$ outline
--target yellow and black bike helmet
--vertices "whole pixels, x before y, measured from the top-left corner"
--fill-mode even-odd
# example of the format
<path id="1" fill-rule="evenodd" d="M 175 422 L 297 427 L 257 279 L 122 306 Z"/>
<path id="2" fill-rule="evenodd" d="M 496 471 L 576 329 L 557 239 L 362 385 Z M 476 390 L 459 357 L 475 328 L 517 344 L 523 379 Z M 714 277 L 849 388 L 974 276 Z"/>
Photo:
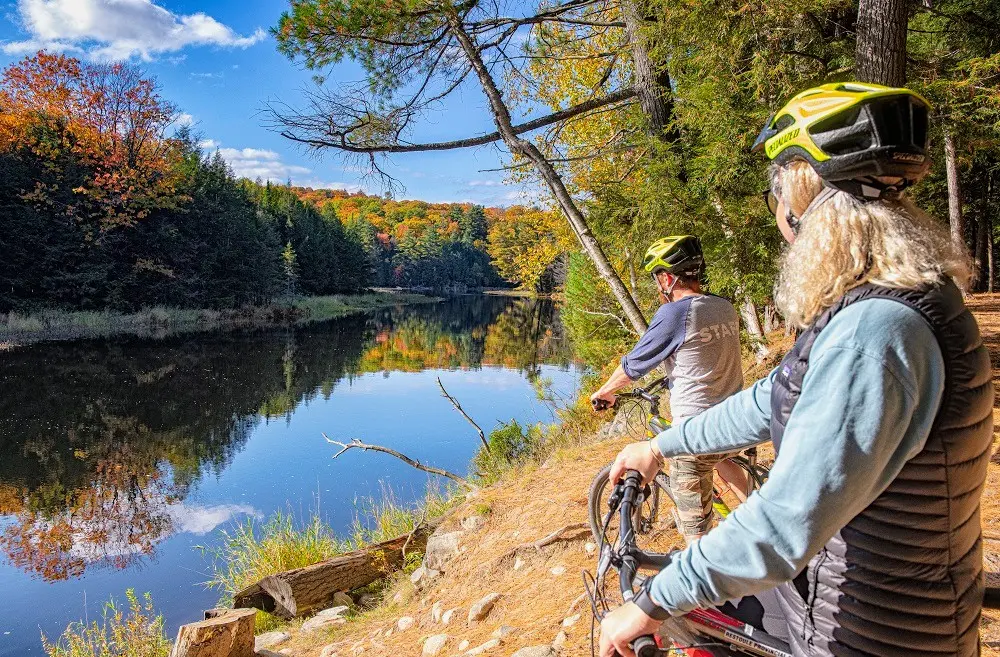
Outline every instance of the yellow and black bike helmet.
<path id="1" fill-rule="evenodd" d="M 644 258 L 643 267 L 646 272 L 655 276 L 660 270 L 677 275 L 696 275 L 701 273 L 704 267 L 704 256 L 699 238 L 689 235 L 666 237 L 656 241 L 649 247 Z"/>
<path id="2" fill-rule="evenodd" d="M 875 199 L 897 195 L 904 188 L 920 180 L 931 167 L 928 152 L 928 130 L 930 103 L 920 95 L 908 89 L 853 82 L 827 84 L 801 92 L 770 118 L 753 146 L 754 152 L 763 152 L 779 166 L 795 159 L 805 159 L 826 183 L 860 198 Z M 884 184 L 877 177 L 899 178 L 899 184 Z"/>

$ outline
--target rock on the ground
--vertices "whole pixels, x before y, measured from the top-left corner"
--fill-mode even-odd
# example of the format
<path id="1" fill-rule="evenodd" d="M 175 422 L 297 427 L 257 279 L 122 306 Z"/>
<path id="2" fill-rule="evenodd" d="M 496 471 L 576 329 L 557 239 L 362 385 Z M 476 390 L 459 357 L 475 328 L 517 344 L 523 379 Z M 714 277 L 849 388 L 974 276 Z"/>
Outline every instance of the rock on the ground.
<path id="1" fill-rule="evenodd" d="M 438 601 L 433 604 L 431 611 L 431 617 L 432 621 L 436 623 L 440 623 L 442 618 L 443 612 L 443 607 L 442 602 Z"/>
<path id="2" fill-rule="evenodd" d="M 515 562 L 513 568 L 516 571 L 521 569 L 525 564 L 524 560 L 520 557 L 516 557 Z"/>
<path id="3" fill-rule="evenodd" d="M 336 592 L 333 597 L 333 601 L 336 606 L 343 606 L 352 607 L 356 604 L 353 599 L 350 595 L 345 592 Z"/>
<path id="4" fill-rule="evenodd" d="M 415 623 L 415 618 L 408 616 L 404 616 L 398 619 L 396 626 L 399 631 L 405 631 L 411 628 Z"/>
<path id="5" fill-rule="evenodd" d="M 597 551 L 597 547 L 595 543 L 591 542 L 587 542 L 584 547 L 584 548 L 588 555 L 593 555 Z"/>
<path id="6" fill-rule="evenodd" d="M 429 568 L 422 565 L 411 573 L 410 580 L 414 585 L 419 586 L 425 585 L 440 575 L 440 571 Z"/>
<path id="7" fill-rule="evenodd" d="M 485 525 L 485 519 L 481 516 L 470 516 L 463 519 L 460 524 L 465 531 L 476 531 Z"/>
<path id="8" fill-rule="evenodd" d="M 512 657 L 554 657 L 556 651 L 549 645 L 545 645 L 541 646 L 535 646 L 523 648 L 513 653 Z"/>
<path id="9" fill-rule="evenodd" d="M 552 575 L 556 576 L 560 576 L 564 574 L 567 570 L 565 566 L 560 565 L 553 567 L 550 571 Z"/>
<path id="10" fill-rule="evenodd" d="M 568 636 L 565 631 L 560 631 L 555 638 L 552 644 L 552 648 L 558 651 L 562 649 L 568 639 Z"/>
<path id="11" fill-rule="evenodd" d="M 493 632 L 491 636 L 498 639 L 503 640 L 517 632 L 517 628 L 507 625 L 501 625 Z"/>
<path id="12" fill-rule="evenodd" d="M 339 648 L 339 644 L 331 644 L 324 647 L 320 653 L 319 657 L 338 657 L 336 650 Z"/>
<path id="13" fill-rule="evenodd" d="M 437 655 L 441 652 L 448 641 L 450 635 L 444 634 L 437 634 L 427 638 L 423 645 L 422 654 L 427 657 L 433 657 Z"/>
<path id="14" fill-rule="evenodd" d="M 265 648 L 255 650 L 254 655 L 257 657 L 282 657 L 287 653 L 280 652 L 276 652 Z"/>
<path id="15" fill-rule="evenodd" d="M 457 608 L 453 608 L 448 610 L 443 613 L 441 619 L 441 624 L 448 625 L 458 610 Z"/>
<path id="16" fill-rule="evenodd" d="M 380 600 L 379 596 L 373 594 L 367 593 L 361 595 L 358 600 L 358 605 L 364 608 L 372 607 L 378 604 Z"/>
<path id="17" fill-rule="evenodd" d="M 287 641 L 291 638 L 290 634 L 286 632 L 276 631 L 268 632 L 255 637 L 255 650 L 258 651 L 276 646 Z"/>
<path id="18" fill-rule="evenodd" d="M 466 657 L 473 657 L 489 651 L 499 646 L 501 642 L 500 640 L 494 638 L 464 653 Z"/>
<path id="19" fill-rule="evenodd" d="M 502 597 L 500 593 L 490 593 L 472 606 L 468 615 L 468 623 L 471 625 L 479 622 L 485 619 L 493 608 L 498 600 Z"/>
<path id="20" fill-rule="evenodd" d="M 435 533 L 429 537 L 425 550 L 424 566 L 429 569 L 443 571 L 447 562 L 459 554 L 460 539 L 464 532 L 460 531 L 445 533 Z"/>
<path id="21" fill-rule="evenodd" d="M 348 606 L 337 606 L 320 612 L 305 622 L 300 630 L 305 633 L 311 633 L 328 626 L 346 623 L 346 619 L 343 618 L 343 614 L 348 610 Z"/>
<path id="22" fill-rule="evenodd" d="M 562 626 L 567 628 L 571 627 L 577 623 L 581 619 L 581 614 L 576 614 L 564 619 L 562 623 Z"/>
<path id="23" fill-rule="evenodd" d="M 469 640 L 464 640 L 459 644 L 458 649 L 460 651 L 464 651 L 468 649 L 470 644 Z"/>

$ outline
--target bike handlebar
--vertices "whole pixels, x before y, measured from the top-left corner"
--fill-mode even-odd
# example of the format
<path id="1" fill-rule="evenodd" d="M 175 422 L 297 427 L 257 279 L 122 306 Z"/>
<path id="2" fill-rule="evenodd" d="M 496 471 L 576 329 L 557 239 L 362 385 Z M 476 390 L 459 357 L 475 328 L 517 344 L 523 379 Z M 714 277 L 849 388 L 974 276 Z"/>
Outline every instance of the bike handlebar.
<path id="1" fill-rule="evenodd" d="M 629 470 L 624 477 L 622 499 L 620 506 L 620 533 L 625 536 L 633 535 L 632 520 L 632 510 L 637 501 L 639 492 L 643 490 L 643 483 L 641 474 L 635 470 Z M 634 594 L 633 587 L 633 580 L 639 566 L 631 555 L 624 555 L 619 569 L 619 580 L 623 596 L 627 601 Z M 662 653 L 652 635 L 644 635 L 636 638 L 630 645 L 637 657 L 657 657 Z"/>
<path id="2" fill-rule="evenodd" d="M 609 403 L 606 399 L 595 399 L 591 401 L 592 406 L 595 411 L 603 411 L 617 405 L 619 399 L 640 399 L 654 405 L 659 403 L 660 397 L 650 393 L 646 390 L 642 388 L 635 388 L 631 391 L 616 394 L 616 400 L 614 404 Z"/>

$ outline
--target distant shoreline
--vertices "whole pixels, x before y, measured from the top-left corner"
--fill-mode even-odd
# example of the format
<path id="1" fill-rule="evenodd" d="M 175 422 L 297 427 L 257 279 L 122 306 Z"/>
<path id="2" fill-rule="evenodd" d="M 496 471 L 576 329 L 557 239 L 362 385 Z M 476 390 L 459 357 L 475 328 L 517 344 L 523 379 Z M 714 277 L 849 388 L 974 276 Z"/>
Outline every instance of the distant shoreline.
<path id="1" fill-rule="evenodd" d="M 107 338 L 126 335 L 157 339 L 188 333 L 294 326 L 323 321 L 392 306 L 439 302 L 438 298 L 421 294 L 382 291 L 361 294 L 309 297 L 264 305 L 217 310 L 162 307 L 145 308 L 135 313 L 112 311 L 75 311 L 45 310 L 29 313 L 0 314 L 0 352 L 43 342 L 68 341 Z"/>

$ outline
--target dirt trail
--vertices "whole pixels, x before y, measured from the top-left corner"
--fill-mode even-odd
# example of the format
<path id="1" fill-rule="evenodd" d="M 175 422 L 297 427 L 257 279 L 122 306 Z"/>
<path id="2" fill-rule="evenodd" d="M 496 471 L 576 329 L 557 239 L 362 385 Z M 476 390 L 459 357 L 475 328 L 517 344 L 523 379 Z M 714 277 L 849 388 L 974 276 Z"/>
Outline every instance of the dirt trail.
<path id="1" fill-rule="evenodd" d="M 439 655 L 458 655 L 464 640 L 472 649 L 487 642 L 502 624 L 517 629 L 486 656 L 508 657 L 523 647 L 550 645 L 562 631 L 567 634 L 560 657 L 582 657 L 590 654 L 590 613 L 588 603 L 579 599 L 583 591 L 581 570 L 594 568 L 594 558 L 585 550 L 590 535 L 578 531 L 578 539 L 556 543 L 540 550 L 520 550 L 519 568 L 515 569 L 515 558 L 503 558 L 513 547 L 540 539 L 562 527 L 586 521 L 586 495 L 592 475 L 612 458 L 626 440 L 619 439 L 563 450 L 552 457 L 545 465 L 519 474 L 516 478 L 477 494 L 458 510 L 445 527 L 458 530 L 462 519 L 482 517 L 482 525 L 461 535 L 460 554 L 447 564 L 447 571 L 419 591 L 405 579 L 396 588 L 394 601 L 345 625 L 306 636 L 293 630 L 293 640 L 280 646 L 298 657 L 319 657 L 325 646 L 336 644 L 329 654 L 339 657 L 399 657 L 422 654 L 422 640 L 431 635 L 448 634 L 448 639 Z M 979 295 L 968 304 L 977 315 L 994 364 L 994 381 L 1000 400 L 1000 317 L 1000 295 Z M 1000 538 L 1000 460 L 993 458 L 983 502 L 983 525 L 985 534 Z M 1000 613 L 986 612 L 982 621 L 983 655 L 1000 657 Z M 491 592 L 502 596 L 484 622 L 470 626 L 466 621 L 470 606 Z M 985 545 L 995 569 L 1000 570 L 1000 540 L 988 540 Z M 457 609 L 447 626 L 434 620 L 432 613 L 436 602 L 441 610 Z M 396 621 L 402 617 L 413 617 L 414 625 L 400 632 Z M 580 620 L 568 628 L 562 625 L 564 619 L 580 614 Z M 679 546 L 682 540 L 674 534 L 667 539 Z"/>

